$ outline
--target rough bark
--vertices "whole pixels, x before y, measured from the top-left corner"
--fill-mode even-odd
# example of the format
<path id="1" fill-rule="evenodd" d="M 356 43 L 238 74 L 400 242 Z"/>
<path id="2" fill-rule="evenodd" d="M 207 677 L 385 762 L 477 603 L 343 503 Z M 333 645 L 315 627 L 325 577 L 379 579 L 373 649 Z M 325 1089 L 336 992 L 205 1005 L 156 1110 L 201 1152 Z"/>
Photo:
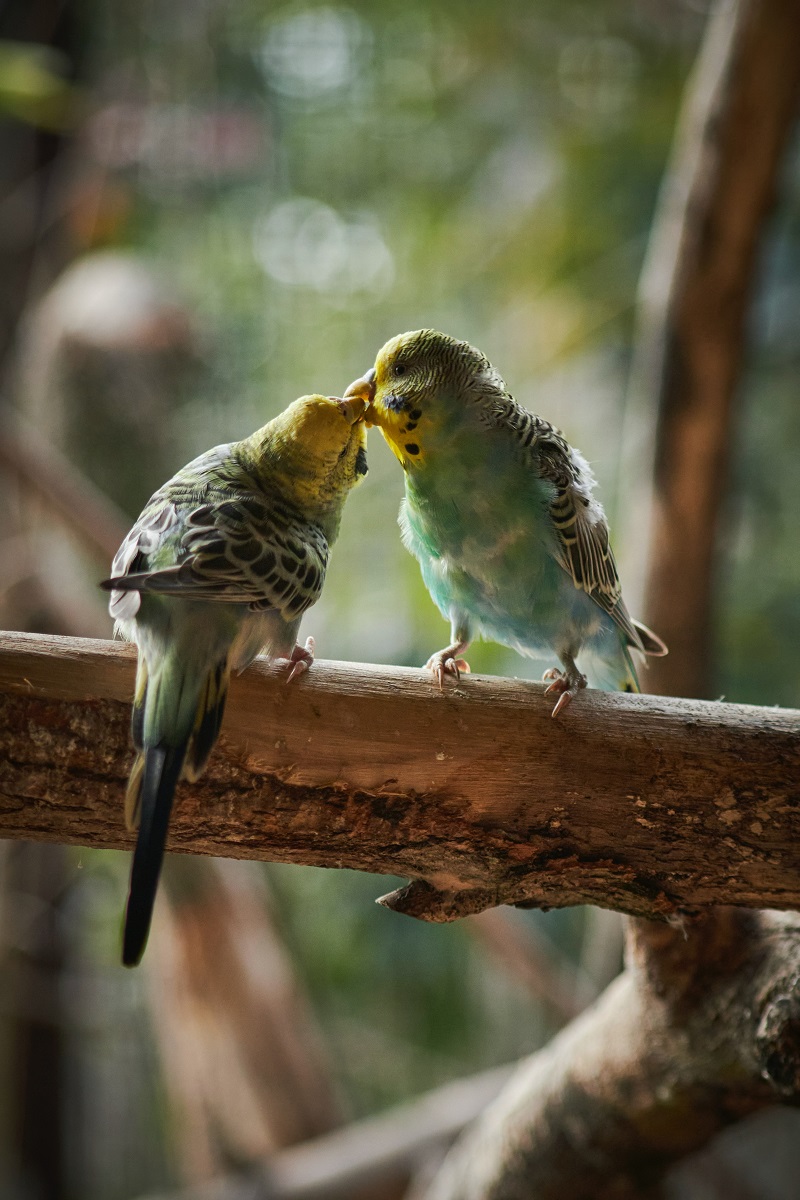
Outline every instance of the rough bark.
<path id="1" fill-rule="evenodd" d="M 607 989 L 599 1001 L 524 1065 L 439 1173 L 425 1200 L 633 1200 L 662 1175 L 666 1166 L 704 1144 L 722 1126 L 779 1099 L 800 1102 L 800 1002 L 796 982 L 800 968 L 800 922 L 796 917 L 727 909 L 699 922 L 686 942 L 667 926 L 640 922 L 625 973 Z"/>
<path id="2" fill-rule="evenodd" d="M 728 475 L 733 414 L 746 337 L 746 326 L 765 219 L 773 205 L 781 158 L 796 118 L 800 93 L 800 0 L 725 0 L 716 6 L 687 94 L 661 196 L 640 287 L 637 347 L 631 381 L 632 404 L 657 415 L 650 453 L 638 457 L 654 460 L 652 504 L 636 504 L 640 526 L 637 547 L 646 544 L 648 511 L 651 523 L 644 605 L 646 620 L 669 643 L 670 656 L 652 662 L 647 689 L 669 695 L 712 696 L 713 614 L 720 521 Z"/>
<path id="3" fill-rule="evenodd" d="M 440 694 L 424 671 L 319 663 L 299 682 L 287 687 L 282 669 L 260 660 L 232 684 L 223 737 L 203 780 L 180 787 L 168 845 L 179 851 L 352 868 L 411 877 L 414 882 L 384 900 L 390 907 L 427 920 L 447 920 L 505 903 L 557 906 L 591 902 L 639 915 L 663 918 L 721 903 L 799 909 L 800 712 L 584 692 L 560 721 L 553 721 L 540 684 L 473 676 Z M 130 762 L 128 723 L 134 672 L 134 649 L 116 643 L 7 633 L 0 649 L 0 836 L 110 847 L 131 846 L 121 816 L 124 781 Z"/>

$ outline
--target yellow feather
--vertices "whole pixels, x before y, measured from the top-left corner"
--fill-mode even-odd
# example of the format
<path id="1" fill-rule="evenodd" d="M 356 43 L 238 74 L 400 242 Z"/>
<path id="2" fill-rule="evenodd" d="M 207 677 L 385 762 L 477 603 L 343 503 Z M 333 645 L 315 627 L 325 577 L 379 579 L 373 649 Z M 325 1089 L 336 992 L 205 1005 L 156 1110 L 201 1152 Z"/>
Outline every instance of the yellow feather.
<path id="1" fill-rule="evenodd" d="M 139 810 L 140 806 L 141 780 L 144 764 L 144 757 L 141 753 L 137 755 L 130 773 L 125 798 L 125 821 L 127 829 L 132 832 L 136 831 L 139 826 L 140 814 Z"/>

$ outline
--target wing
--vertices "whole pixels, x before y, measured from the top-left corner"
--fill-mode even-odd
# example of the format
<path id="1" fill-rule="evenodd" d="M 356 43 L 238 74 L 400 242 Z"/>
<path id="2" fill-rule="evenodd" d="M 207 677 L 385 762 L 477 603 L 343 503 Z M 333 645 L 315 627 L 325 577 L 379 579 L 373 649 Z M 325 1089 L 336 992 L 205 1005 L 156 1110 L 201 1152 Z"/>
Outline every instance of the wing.
<path id="1" fill-rule="evenodd" d="M 161 498 L 161 493 L 155 493 L 138 520 L 122 543 L 113 560 L 110 579 L 102 582 L 100 586 L 111 591 L 108 613 L 120 624 L 135 618 L 141 603 L 139 591 L 126 589 L 121 582 L 147 571 L 149 561 L 157 554 L 160 546 L 168 541 L 179 522 L 177 508 Z"/>
<path id="2" fill-rule="evenodd" d="M 520 444 L 529 467 L 553 486 L 554 494 L 549 504 L 549 511 L 557 537 L 556 559 L 571 577 L 576 588 L 583 590 L 614 620 L 625 635 L 628 644 L 643 650 L 641 638 L 624 604 L 617 568 L 610 544 L 608 527 L 604 512 L 591 493 L 595 478 L 585 460 L 552 425 L 528 411 L 507 396 L 493 399 L 490 411 L 491 424 L 508 429 Z"/>
<path id="3" fill-rule="evenodd" d="M 254 611 L 277 610 L 289 621 L 299 616 L 320 596 L 329 554 L 328 542 L 320 529 L 298 517 L 277 494 L 271 497 L 244 493 L 219 499 L 206 491 L 199 503 L 189 503 L 183 494 L 170 498 L 166 488 L 151 501 L 121 547 L 112 566 L 112 577 L 101 585 L 111 591 L 110 614 L 120 621 L 132 618 L 138 610 L 141 592 L 152 592 L 200 600 L 246 604 Z"/>

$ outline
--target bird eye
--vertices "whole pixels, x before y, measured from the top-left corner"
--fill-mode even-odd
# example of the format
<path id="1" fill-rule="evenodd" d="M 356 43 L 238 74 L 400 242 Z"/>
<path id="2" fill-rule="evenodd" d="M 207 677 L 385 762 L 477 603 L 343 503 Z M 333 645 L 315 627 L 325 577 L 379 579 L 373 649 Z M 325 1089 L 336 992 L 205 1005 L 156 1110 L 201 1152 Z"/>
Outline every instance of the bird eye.
<path id="1" fill-rule="evenodd" d="M 402 376 L 406 374 L 407 368 L 405 364 L 401 363 L 396 363 L 393 368 L 393 372 L 396 377 Z"/>

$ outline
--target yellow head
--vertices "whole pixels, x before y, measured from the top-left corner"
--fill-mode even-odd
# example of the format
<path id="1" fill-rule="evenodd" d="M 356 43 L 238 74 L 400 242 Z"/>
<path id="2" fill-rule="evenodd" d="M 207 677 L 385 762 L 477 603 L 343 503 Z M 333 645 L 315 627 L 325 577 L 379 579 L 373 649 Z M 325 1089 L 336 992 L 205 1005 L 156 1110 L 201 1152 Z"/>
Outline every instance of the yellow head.
<path id="1" fill-rule="evenodd" d="M 320 510 L 341 507 L 348 492 L 367 473 L 365 417 L 367 402 L 357 397 L 341 399 L 316 395 L 299 398 L 247 441 L 260 471 L 267 471 L 302 508 L 312 514 Z"/>
<path id="2" fill-rule="evenodd" d="M 425 462 L 426 454 L 449 437 L 462 419 L 471 401 L 485 395 L 486 390 L 504 385 L 483 354 L 468 343 L 428 328 L 396 335 L 379 351 L 374 367 L 347 389 L 344 396 L 370 400 L 365 423 L 378 425 L 405 470 Z"/>

